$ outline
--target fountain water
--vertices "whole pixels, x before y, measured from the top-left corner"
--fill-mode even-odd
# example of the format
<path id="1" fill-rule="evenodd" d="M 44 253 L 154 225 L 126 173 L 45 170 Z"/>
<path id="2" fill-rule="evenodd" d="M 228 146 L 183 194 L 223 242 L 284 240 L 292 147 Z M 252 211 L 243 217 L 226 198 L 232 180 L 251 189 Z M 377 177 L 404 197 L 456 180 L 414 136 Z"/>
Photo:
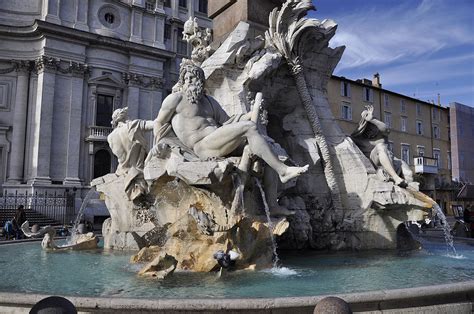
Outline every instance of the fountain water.
<path id="1" fill-rule="evenodd" d="M 442 226 L 447 247 L 447 255 L 452 255 L 450 254 L 451 252 L 454 257 L 459 257 L 454 246 L 453 237 L 451 234 L 449 225 L 446 219 L 446 217 L 442 210 L 438 204 L 433 204 L 433 208 L 436 212 L 436 214 L 439 218 L 441 221 L 441 226 Z"/>
<path id="2" fill-rule="evenodd" d="M 272 245 L 273 255 L 273 268 L 275 269 L 279 268 L 279 258 L 277 252 L 277 245 L 273 234 L 273 230 L 274 228 L 271 219 L 270 214 L 270 210 L 267 202 L 265 193 L 263 188 L 259 179 L 255 178 L 256 185 L 257 185 L 260 191 L 268 223 Z"/>
<path id="3" fill-rule="evenodd" d="M 77 215 L 72 228 L 71 235 L 68 239 L 67 243 L 73 243 L 76 238 L 78 234 L 78 227 L 84 214 L 84 211 L 87 205 L 92 197 L 96 192 L 96 191 L 95 187 L 91 187 L 91 188 L 85 196 Z"/>

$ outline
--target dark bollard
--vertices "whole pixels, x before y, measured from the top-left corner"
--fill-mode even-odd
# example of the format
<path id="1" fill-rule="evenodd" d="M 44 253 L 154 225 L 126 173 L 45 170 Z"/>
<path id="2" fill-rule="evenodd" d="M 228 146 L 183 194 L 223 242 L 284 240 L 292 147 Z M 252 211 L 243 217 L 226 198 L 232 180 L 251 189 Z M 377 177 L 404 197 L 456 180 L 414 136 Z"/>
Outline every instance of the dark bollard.
<path id="1" fill-rule="evenodd" d="M 77 314 L 77 311 L 74 305 L 68 300 L 62 297 L 55 296 L 51 296 L 41 300 L 33 306 L 34 307 L 30 310 L 30 314 Z"/>
<path id="2" fill-rule="evenodd" d="M 317 303 L 313 313 L 316 314 L 352 314 L 352 311 L 348 303 L 343 300 L 343 299 L 336 297 L 326 297 Z"/>

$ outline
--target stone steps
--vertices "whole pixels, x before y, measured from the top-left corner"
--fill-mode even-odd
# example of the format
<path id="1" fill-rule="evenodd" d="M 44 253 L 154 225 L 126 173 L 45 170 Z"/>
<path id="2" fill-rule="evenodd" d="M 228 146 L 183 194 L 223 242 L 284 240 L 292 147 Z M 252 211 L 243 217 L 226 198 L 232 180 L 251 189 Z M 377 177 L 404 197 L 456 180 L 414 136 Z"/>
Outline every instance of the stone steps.
<path id="1" fill-rule="evenodd" d="M 30 226 L 31 226 L 37 223 L 40 227 L 48 225 L 62 225 L 62 223 L 48 217 L 40 213 L 34 211 L 30 209 L 25 210 L 25 211 L 28 222 L 29 220 Z M 14 217 L 15 213 L 16 210 L 12 209 L 0 209 L 0 227 L 3 227 L 6 221 L 10 220 Z"/>

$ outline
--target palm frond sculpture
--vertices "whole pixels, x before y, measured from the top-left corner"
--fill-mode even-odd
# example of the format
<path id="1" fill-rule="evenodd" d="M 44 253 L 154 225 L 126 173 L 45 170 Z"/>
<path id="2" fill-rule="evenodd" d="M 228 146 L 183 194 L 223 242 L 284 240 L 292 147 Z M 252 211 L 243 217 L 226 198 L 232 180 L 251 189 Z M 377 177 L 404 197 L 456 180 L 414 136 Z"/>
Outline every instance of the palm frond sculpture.
<path id="1" fill-rule="evenodd" d="M 311 0 L 287 0 L 282 6 L 280 10 L 276 8 L 269 14 L 269 28 L 265 35 L 267 46 L 273 46 L 286 60 L 295 79 L 297 88 L 321 153 L 324 165 L 324 171 L 326 180 L 331 193 L 334 209 L 342 209 L 338 184 L 334 172 L 330 153 L 327 141 L 322 131 L 321 126 L 317 112 L 307 86 L 300 57 L 303 53 L 306 35 L 312 32 L 327 34 L 334 34 L 337 24 L 325 22 L 322 23 L 315 19 L 310 19 L 305 17 L 308 11 L 315 9 Z"/>

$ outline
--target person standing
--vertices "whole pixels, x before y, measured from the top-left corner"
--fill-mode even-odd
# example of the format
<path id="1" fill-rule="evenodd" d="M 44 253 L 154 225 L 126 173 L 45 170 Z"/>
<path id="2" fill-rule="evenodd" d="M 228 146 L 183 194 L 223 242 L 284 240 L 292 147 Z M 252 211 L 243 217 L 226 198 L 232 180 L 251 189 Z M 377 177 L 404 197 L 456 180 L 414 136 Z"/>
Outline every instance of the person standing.
<path id="1" fill-rule="evenodd" d="M 19 205 L 16 211 L 13 221 L 12 220 L 15 233 L 15 237 L 16 239 L 20 239 L 22 237 L 23 233 L 21 230 L 21 225 L 27 220 L 26 216 L 26 212 L 24 211 L 24 207 L 23 205 Z"/>

